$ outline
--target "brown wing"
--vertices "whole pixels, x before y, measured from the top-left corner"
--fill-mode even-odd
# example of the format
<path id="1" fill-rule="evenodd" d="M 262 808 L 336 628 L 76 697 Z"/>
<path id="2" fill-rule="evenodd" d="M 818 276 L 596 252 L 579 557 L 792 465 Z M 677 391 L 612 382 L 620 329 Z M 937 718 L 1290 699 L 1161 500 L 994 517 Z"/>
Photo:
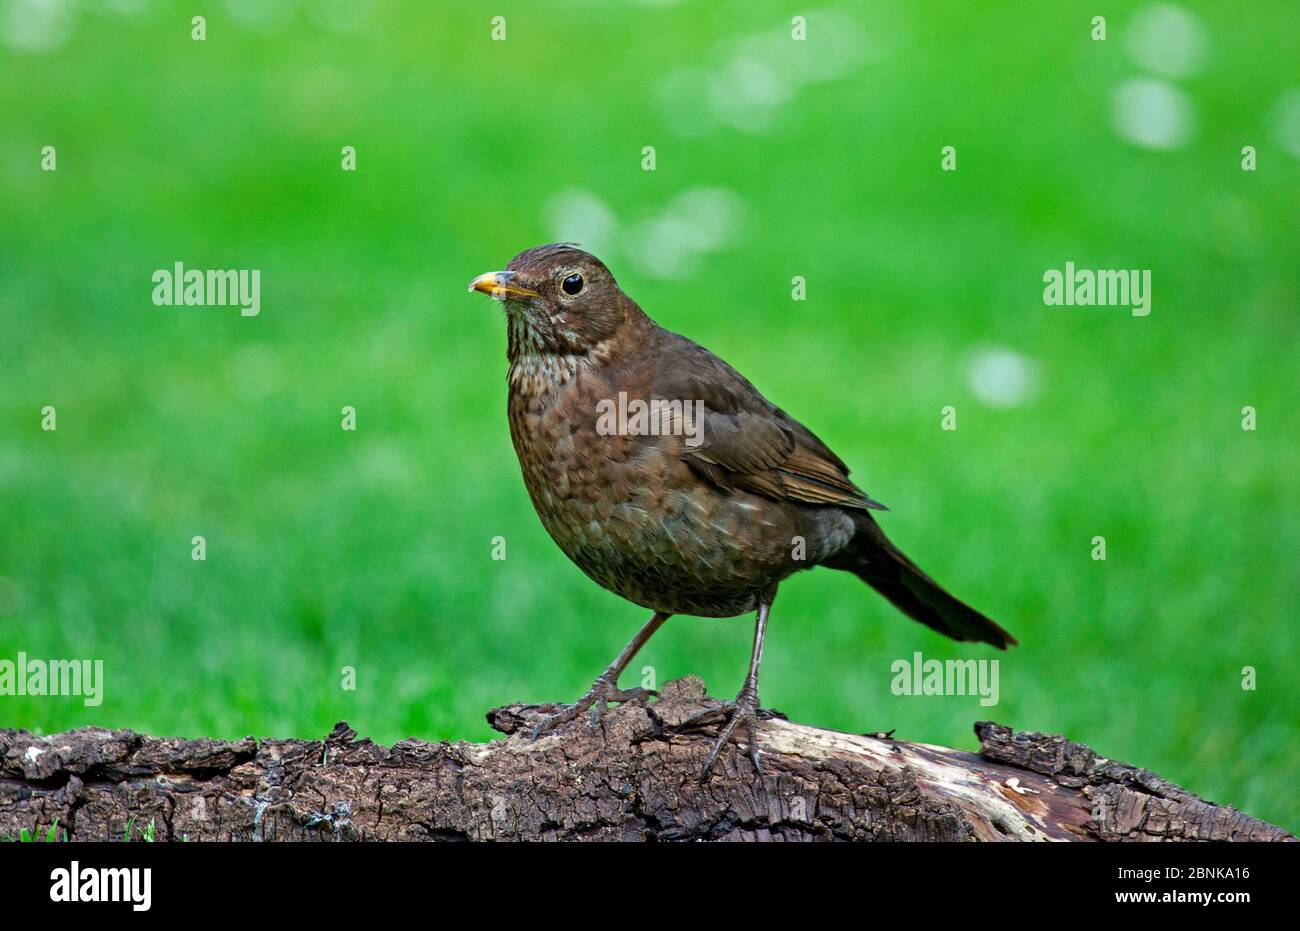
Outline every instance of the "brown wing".
<path id="1" fill-rule="evenodd" d="M 685 338 L 669 333 L 668 350 L 659 357 L 668 364 L 657 366 L 652 396 L 660 399 L 702 402 L 697 445 L 684 447 L 682 456 L 693 471 L 722 489 L 738 488 L 770 498 L 864 509 L 887 510 L 850 481 L 848 467 L 809 430 L 766 400 L 757 389 L 723 360 Z"/>

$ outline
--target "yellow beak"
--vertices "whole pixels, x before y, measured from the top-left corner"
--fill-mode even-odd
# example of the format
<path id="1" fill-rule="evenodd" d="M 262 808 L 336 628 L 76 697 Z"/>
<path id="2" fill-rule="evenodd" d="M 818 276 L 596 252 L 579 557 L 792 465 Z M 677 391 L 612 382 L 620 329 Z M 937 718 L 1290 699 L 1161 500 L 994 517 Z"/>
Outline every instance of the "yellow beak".
<path id="1" fill-rule="evenodd" d="M 539 293 L 514 285 L 515 273 L 510 271 L 486 272 L 469 283 L 469 291 L 475 291 L 486 294 L 498 300 L 523 297 L 539 297 Z"/>

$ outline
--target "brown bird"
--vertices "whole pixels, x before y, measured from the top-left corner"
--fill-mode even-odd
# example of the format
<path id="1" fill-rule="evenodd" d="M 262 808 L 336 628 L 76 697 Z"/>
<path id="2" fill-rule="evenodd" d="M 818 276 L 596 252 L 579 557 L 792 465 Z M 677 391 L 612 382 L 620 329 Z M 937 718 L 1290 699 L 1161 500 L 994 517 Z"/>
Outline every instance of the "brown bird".
<path id="1" fill-rule="evenodd" d="M 655 613 L 579 701 L 541 722 L 533 738 L 592 709 L 593 727 L 607 703 L 645 697 L 644 690 L 619 690 L 618 677 L 642 646 L 673 613 L 725 618 L 758 611 L 749 671 L 737 699 L 723 708 L 728 717 L 701 775 L 706 780 L 720 751 L 739 725 L 745 724 L 751 759 L 761 773 L 757 736 L 759 669 L 768 617 L 780 582 L 797 571 L 821 565 L 854 573 L 908 616 L 956 640 L 985 642 L 1002 649 L 1017 641 L 999 625 L 951 595 L 890 543 L 870 512 L 887 509 L 850 481 L 848 467 L 813 433 L 773 404 L 725 361 L 692 341 L 658 326 L 621 289 L 602 261 L 570 244 L 550 244 L 523 251 L 503 270 L 476 277 L 468 287 L 503 302 L 508 330 L 508 423 L 528 494 L 548 533 L 571 560 L 600 585 Z"/>

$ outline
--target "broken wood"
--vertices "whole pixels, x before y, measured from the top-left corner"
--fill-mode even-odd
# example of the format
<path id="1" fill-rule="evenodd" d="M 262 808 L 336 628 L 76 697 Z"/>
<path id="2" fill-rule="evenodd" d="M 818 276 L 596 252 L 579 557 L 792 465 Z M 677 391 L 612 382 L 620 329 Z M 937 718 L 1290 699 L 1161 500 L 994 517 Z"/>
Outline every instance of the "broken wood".
<path id="1" fill-rule="evenodd" d="M 1100 757 L 1086 746 L 1052 735 L 1021 733 L 988 721 L 976 724 L 980 753 L 813 728 L 773 717 L 759 724 L 765 775 L 758 779 L 746 754 L 729 747 L 707 785 L 697 779 L 717 728 L 680 729 L 682 721 L 722 703 L 706 695 L 701 679 L 689 677 L 666 684 L 657 702 L 611 708 L 595 733 L 581 719 L 534 743 L 528 739 L 532 723 L 555 706 L 515 704 L 489 712 L 489 722 L 508 737 L 485 744 L 402 741 L 388 748 L 360 739 L 342 722 L 324 739 L 187 740 L 89 728 L 41 737 L 0 729 L 0 838 L 59 825 L 71 840 L 121 840 L 129 824 L 152 825 L 157 840 L 434 840 L 854 840 L 945 841 L 1296 840 L 1290 833 L 1224 806 L 1207 802 L 1152 773 Z"/>

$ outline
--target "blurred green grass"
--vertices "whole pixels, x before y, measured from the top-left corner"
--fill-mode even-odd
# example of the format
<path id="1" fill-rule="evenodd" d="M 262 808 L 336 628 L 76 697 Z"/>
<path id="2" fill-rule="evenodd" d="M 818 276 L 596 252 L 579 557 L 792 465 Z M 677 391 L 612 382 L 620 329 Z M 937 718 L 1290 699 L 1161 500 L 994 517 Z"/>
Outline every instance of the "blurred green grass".
<path id="1" fill-rule="evenodd" d="M 641 623 L 643 612 L 590 583 L 546 538 L 523 489 L 504 421 L 504 332 L 498 315 L 464 292 L 468 279 L 557 234 L 542 217 L 556 192 L 579 188 L 604 200 L 625 226 L 693 186 L 726 187 L 745 204 L 743 233 L 685 277 L 649 276 L 625 244 L 604 254 L 623 286 L 661 323 L 713 348 L 834 447 L 867 490 L 893 507 L 885 528 L 925 569 L 1012 629 L 1023 645 L 1002 657 L 1001 702 L 891 696 L 889 664 L 900 657 L 990 656 L 911 624 L 853 578 L 820 569 L 787 582 L 773 616 L 762 699 L 802 722 L 966 747 L 978 718 L 1065 734 L 1293 830 L 1300 825 L 1297 677 L 1297 306 L 1300 302 L 1297 161 L 1271 143 L 1270 105 L 1300 81 L 1292 47 L 1300 12 L 1189 3 L 1212 41 L 1206 69 L 1178 83 L 1195 106 L 1196 134 L 1171 153 L 1132 148 L 1111 127 L 1113 88 L 1138 72 L 1123 50 L 1128 4 L 1111 14 L 1107 43 L 1087 41 L 1092 5 L 1025 3 L 848 4 L 807 12 L 810 54 L 823 54 L 819 22 L 858 24 L 870 55 L 836 79 L 800 87 L 764 127 L 714 124 L 699 98 L 665 107 L 659 88 L 675 71 L 715 68 L 736 37 L 788 29 L 785 7 L 731 2 L 638 7 L 503 1 L 493 10 L 376 3 L 357 31 L 328 30 L 291 2 L 263 23 L 244 23 L 214 4 L 203 44 L 189 40 L 189 10 L 164 2 L 132 16 L 81 6 L 65 43 L 39 54 L 1 46 L 0 210 L 0 656 L 103 658 L 106 700 L 0 697 L 0 725 L 49 731 L 90 724 L 189 735 L 322 735 L 340 718 L 376 740 L 490 737 L 483 711 L 504 701 L 575 699 Z M 699 672 L 721 696 L 740 687 L 752 623 L 674 618 L 637 659 L 664 679 Z M 1041 274 L 1065 263 L 1154 270 L 1153 313 L 1043 306 Z M 262 313 L 152 306 L 150 273 L 173 264 L 262 269 Z M 1009 347 L 1037 364 L 1042 388 L 1019 408 L 986 407 L 970 392 L 966 361 L 981 346 Z M 1260 171 L 1239 171 L 1241 145 L 1259 146 Z M 940 147 L 958 147 L 958 172 L 938 171 Z M 490 42 L 489 13 L 508 20 L 508 41 Z M 58 146 L 58 172 L 36 170 L 46 144 Z M 339 149 L 356 145 L 359 171 L 340 172 Z M 940 432 L 939 409 L 956 405 L 960 429 Z M 791 276 L 807 276 L 809 300 L 790 302 Z M 343 404 L 358 408 L 358 432 L 338 429 Z M 1258 432 L 1239 429 L 1244 404 L 1259 409 Z M 39 430 L 44 404 L 58 407 L 58 431 Z M 190 560 L 192 535 L 207 536 L 208 561 Z M 657 146 L 658 170 L 639 170 L 643 145 Z M 1258 690 L 1241 690 L 1241 667 L 1258 669 Z M 1107 562 L 1088 555 L 1097 534 L 1108 538 Z M 340 688 L 342 666 L 357 668 L 357 690 Z M 496 535 L 507 537 L 508 559 L 490 559 Z"/>

